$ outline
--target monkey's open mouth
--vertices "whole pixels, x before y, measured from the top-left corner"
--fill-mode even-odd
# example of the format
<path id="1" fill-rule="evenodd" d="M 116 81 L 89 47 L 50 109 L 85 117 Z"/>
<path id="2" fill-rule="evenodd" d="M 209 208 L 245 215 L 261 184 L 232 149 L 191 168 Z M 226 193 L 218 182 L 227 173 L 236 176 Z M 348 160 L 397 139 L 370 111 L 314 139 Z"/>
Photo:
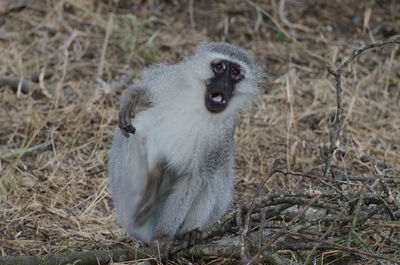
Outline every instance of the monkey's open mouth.
<path id="1" fill-rule="evenodd" d="M 225 95 L 225 93 L 219 92 L 212 92 L 206 94 L 205 104 L 207 109 L 211 112 L 214 113 L 218 113 L 223 111 L 227 107 L 230 97 Z"/>
<path id="2" fill-rule="evenodd" d="M 224 94 L 218 93 L 213 93 L 215 94 L 210 94 L 209 96 L 212 101 L 216 103 L 222 104 L 226 104 L 226 101 L 223 95 Z"/>

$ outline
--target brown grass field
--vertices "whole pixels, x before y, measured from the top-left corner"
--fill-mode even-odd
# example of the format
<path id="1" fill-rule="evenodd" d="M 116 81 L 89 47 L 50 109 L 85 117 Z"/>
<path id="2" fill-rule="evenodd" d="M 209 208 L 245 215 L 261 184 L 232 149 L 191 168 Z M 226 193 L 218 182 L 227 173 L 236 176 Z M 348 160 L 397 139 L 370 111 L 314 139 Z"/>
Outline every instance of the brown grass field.
<path id="1" fill-rule="evenodd" d="M 280 169 L 323 176 L 329 137 L 336 110 L 335 79 L 327 72 L 327 65 L 336 68 L 356 49 L 365 44 L 400 36 L 400 2 L 396 0 L 346 1 L 337 0 L 195 1 L 61 0 L 49 1 L 29 0 L 8 1 L 0 0 L 0 256 L 40 255 L 76 251 L 135 247 L 135 240 L 124 238 L 125 232 L 116 221 L 108 183 L 107 169 L 113 130 L 117 124 L 119 95 L 123 89 L 117 81 L 133 70 L 133 82 L 141 78 L 142 68 L 161 62 L 176 63 L 186 56 L 201 42 L 207 40 L 232 42 L 248 50 L 268 75 L 261 87 L 262 93 L 255 103 L 244 113 L 236 135 L 235 171 L 236 205 L 247 205 L 276 159 L 281 159 Z M 342 71 L 343 126 L 337 142 L 338 146 L 332 161 L 332 176 L 365 176 L 370 180 L 329 186 L 359 197 L 355 191 L 369 191 L 385 202 L 381 209 L 364 224 L 356 225 L 359 212 L 368 211 L 371 204 L 359 199 L 359 211 L 340 212 L 345 216 L 355 216 L 349 224 L 352 237 L 342 230 L 346 225 L 327 228 L 329 224 L 315 225 L 309 236 L 320 237 L 328 229 L 330 233 L 324 240 L 388 258 L 378 258 L 335 247 L 310 249 L 271 248 L 277 254 L 300 264 L 389 264 L 400 260 L 400 45 L 394 44 L 366 51 Z M 308 177 L 274 174 L 263 187 L 262 194 L 304 190 L 322 190 L 320 181 Z M 238 264 L 238 258 L 222 257 L 189 258 L 194 264 Z M 26 150 L 47 142 L 45 149 L 27 155 Z M 283 244 L 305 239 L 289 234 Z M 282 225 L 286 220 L 270 218 L 266 224 Z M 391 179 L 387 184 L 376 184 L 373 179 Z M 336 205 L 350 203 L 332 199 L 331 204 Z M 190 264 L 176 258 L 174 264 Z M 376 226 L 379 220 L 385 221 L 383 226 Z"/>

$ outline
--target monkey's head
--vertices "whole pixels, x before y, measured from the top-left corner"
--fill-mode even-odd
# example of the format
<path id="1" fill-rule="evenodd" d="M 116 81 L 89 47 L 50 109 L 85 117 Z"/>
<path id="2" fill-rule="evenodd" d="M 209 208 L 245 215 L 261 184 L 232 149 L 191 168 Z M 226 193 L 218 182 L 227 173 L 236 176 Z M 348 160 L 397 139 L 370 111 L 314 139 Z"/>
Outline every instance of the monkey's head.
<path id="1" fill-rule="evenodd" d="M 205 106 L 208 111 L 213 114 L 224 112 L 228 108 L 241 110 L 253 97 L 259 93 L 258 85 L 263 74 L 261 68 L 257 65 L 252 57 L 245 51 L 237 46 L 226 43 L 221 43 L 211 42 L 199 46 L 192 58 L 196 62 L 198 78 L 205 84 Z"/>

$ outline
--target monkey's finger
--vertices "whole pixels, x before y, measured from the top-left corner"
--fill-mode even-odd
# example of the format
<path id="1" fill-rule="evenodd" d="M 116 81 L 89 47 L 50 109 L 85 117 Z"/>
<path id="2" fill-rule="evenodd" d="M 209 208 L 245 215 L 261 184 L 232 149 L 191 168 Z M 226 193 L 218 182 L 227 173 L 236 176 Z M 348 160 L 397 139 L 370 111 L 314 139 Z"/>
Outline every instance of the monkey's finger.
<path id="1" fill-rule="evenodd" d="M 181 244 L 181 246 L 184 250 L 185 249 L 189 246 L 190 238 L 190 234 L 188 233 L 186 233 L 183 237 Z"/>
<path id="2" fill-rule="evenodd" d="M 121 133 L 127 138 L 129 138 L 129 133 L 124 130 L 124 129 L 120 127 Z"/>
<path id="3" fill-rule="evenodd" d="M 121 114 L 120 116 L 119 123 L 118 125 L 121 130 L 122 134 L 127 138 L 129 137 L 129 133 L 135 134 L 136 130 L 132 125 L 129 117 L 128 121 L 122 117 L 121 118 Z"/>
<path id="4" fill-rule="evenodd" d="M 129 112 L 124 108 L 121 108 L 120 112 L 119 113 L 119 125 L 121 128 L 125 128 L 127 126 L 131 123 L 131 120 Z"/>
<path id="5" fill-rule="evenodd" d="M 190 246 L 193 246 L 198 240 L 201 236 L 201 231 L 197 228 L 193 230 L 192 230 L 190 234 Z"/>
<path id="6" fill-rule="evenodd" d="M 124 127 L 124 130 L 128 132 L 128 133 L 135 134 L 136 130 L 135 127 L 133 127 L 130 123 L 128 126 Z"/>
<path id="7" fill-rule="evenodd" d="M 135 134 L 136 130 L 132 125 L 131 122 L 131 114 L 130 110 L 128 113 L 124 108 L 120 110 L 119 117 L 119 126 L 124 136 L 128 138 L 129 137 L 129 133 L 134 134 Z"/>
<path id="8" fill-rule="evenodd" d="M 135 134 L 136 130 L 132 125 L 129 125 L 125 127 L 122 127 L 120 124 L 119 127 L 123 135 L 127 138 L 129 138 L 130 133 L 131 134 Z"/>

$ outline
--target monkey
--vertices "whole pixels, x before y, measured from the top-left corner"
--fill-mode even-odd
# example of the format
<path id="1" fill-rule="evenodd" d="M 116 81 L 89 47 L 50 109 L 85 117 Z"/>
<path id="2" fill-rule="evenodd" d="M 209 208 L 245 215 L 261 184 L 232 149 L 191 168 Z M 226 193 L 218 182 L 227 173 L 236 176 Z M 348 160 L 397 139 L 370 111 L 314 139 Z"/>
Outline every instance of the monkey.
<path id="1" fill-rule="evenodd" d="M 232 204 L 234 170 L 233 159 L 235 145 L 234 132 L 240 119 L 240 115 L 259 93 L 259 85 L 264 73 L 248 52 L 233 44 L 218 42 L 206 42 L 198 46 L 193 55 L 184 59 L 179 63 L 171 65 L 163 64 L 151 67 L 145 70 L 141 81 L 128 87 L 120 97 L 119 126 L 115 129 L 108 169 L 111 190 L 118 221 L 130 236 L 150 245 L 153 251 L 165 257 L 174 238 L 181 238 L 183 247 L 193 245 L 199 232 L 214 223 L 226 213 Z M 136 114 L 135 108 L 139 100 L 143 100 L 149 105 Z"/>

